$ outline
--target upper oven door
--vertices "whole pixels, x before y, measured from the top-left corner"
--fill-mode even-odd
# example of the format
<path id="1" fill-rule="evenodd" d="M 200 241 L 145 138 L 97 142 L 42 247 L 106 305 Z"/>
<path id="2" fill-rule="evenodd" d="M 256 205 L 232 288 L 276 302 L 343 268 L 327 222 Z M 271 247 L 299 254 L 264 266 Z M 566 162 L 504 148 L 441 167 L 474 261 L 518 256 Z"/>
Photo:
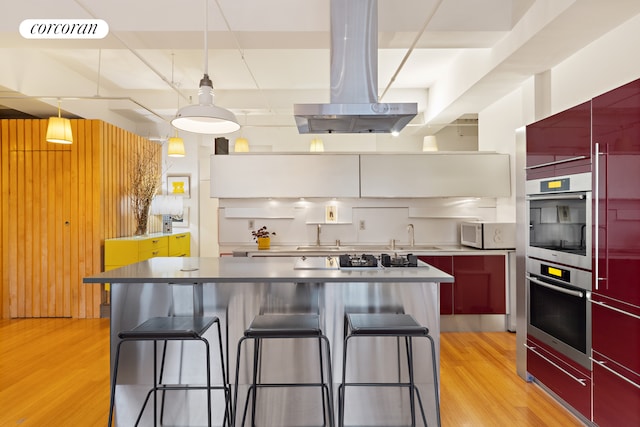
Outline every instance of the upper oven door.
<path id="1" fill-rule="evenodd" d="M 527 181 L 527 200 L 529 219 L 529 242 L 527 250 L 527 256 L 585 269 L 591 270 L 592 261 L 591 246 L 592 206 L 591 183 L 591 173 L 585 173 L 548 179 Z"/>

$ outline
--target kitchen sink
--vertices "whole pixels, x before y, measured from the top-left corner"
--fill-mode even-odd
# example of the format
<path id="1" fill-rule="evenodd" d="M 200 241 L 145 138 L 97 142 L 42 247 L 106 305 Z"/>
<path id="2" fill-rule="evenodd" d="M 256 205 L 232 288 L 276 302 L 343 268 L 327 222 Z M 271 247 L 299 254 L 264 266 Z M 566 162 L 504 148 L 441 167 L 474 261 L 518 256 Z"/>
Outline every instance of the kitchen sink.
<path id="1" fill-rule="evenodd" d="M 389 250 L 403 251 L 420 250 L 440 250 L 441 248 L 437 246 L 425 245 L 416 245 L 412 246 L 406 245 L 396 245 L 394 250 L 389 247 Z"/>
<path id="2" fill-rule="evenodd" d="M 337 246 L 315 245 L 312 245 L 308 246 L 299 246 L 295 249 L 305 251 L 327 251 L 332 250 L 330 251 L 340 250 L 344 248 L 340 246 Z"/>

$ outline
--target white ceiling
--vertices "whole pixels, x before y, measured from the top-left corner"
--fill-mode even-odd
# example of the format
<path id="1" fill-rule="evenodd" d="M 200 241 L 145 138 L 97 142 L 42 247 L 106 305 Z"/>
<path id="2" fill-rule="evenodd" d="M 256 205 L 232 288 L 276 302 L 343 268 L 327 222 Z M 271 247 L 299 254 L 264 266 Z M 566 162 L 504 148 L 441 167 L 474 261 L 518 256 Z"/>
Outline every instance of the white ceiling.
<path id="1" fill-rule="evenodd" d="M 205 1 L 208 1 L 208 72 L 214 84 L 216 103 L 235 112 L 243 126 L 294 127 L 293 103 L 329 103 L 330 53 L 330 0 L 25 0 L 18 1 L 0 0 L 3 4 L 0 22 L 0 104 L 41 118 L 54 114 L 58 97 L 67 116 L 102 119 L 142 135 L 170 133 L 169 122 L 178 107 L 197 101 L 198 83 L 204 72 Z M 418 102 L 419 114 L 403 132 L 426 135 L 459 118 L 475 114 L 531 76 L 548 69 L 608 31 L 640 13 L 639 0 L 379 0 L 378 84 L 382 102 Z M 23 19 L 98 18 L 109 23 L 110 34 L 103 40 L 26 40 L 17 31 Z"/>

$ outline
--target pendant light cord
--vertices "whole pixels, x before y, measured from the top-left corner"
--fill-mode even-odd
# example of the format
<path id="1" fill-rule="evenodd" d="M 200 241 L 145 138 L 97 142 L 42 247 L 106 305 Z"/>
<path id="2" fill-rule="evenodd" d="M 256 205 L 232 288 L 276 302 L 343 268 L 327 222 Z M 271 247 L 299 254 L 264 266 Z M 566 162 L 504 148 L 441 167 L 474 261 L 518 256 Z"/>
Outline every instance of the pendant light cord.
<path id="1" fill-rule="evenodd" d="M 205 15 L 204 38 L 204 74 L 208 76 L 208 36 L 208 1 L 210 0 L 204 0 L 205 4 Z"/>

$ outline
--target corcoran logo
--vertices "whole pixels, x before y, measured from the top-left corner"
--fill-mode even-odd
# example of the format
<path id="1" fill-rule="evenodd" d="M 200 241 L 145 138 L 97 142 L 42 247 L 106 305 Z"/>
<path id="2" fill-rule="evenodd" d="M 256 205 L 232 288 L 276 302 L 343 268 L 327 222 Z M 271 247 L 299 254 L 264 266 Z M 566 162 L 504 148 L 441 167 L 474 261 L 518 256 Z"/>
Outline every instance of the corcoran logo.
<path id="1" fill-rule="evenodd" d="M 104 20 L 96 19 L 26 19 L 20 23 L 19 31 L 22 37 L 29 39 L 102 39 L 109 33 L 109 26 Z"/>

